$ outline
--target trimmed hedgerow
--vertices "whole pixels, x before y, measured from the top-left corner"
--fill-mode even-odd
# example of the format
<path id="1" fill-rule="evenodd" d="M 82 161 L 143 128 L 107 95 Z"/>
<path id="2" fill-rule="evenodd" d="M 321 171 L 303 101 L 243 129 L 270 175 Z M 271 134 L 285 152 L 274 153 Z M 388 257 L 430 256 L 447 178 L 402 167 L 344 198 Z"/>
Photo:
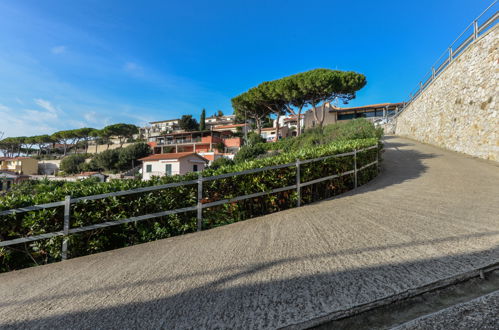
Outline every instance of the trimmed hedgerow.
<path id="1" fill-rule="evenodd" d="M 149 192 L 108 198 L 71 204 L 71 228 L 195 205 L 197 193 L 197 184 Z M 196 212 L 187 212 L 179 214 L 105 228 L 69 236 L 69 252 L 71 257 L 75 257 L 196 231 Z M 197 177 L 196 172 L 181 176 L 154 178 L 149 181 L 127 180 L 115 180 L 108 183 L 99 183 L 92 179 L 75 182 L 43 182 L 28 188 L 21 186 L 0 199 L 0 211 L 9 209 L 63 200 L 65 196 L 80 197 L 161 184 L 191 180 Z M 275 156 L 204 170 L 203 177 L 287 163 L 346 152 L 378 144 L 378 148 L 358 154 L 357 163 L 360 167 L 376 159 L 381 146 L 377 137 L 346 141 L 341 141 L 281 153 Z M 203 182 L 203 203 L 274 189 L 295 184 L 296 168 L 290 167 Z M 297 195 L 295 189 L 278 193 L 204 209 L 202 227 L 206 229 L 297 206 Z M 0 241 L 61 230 L 63 222 L 63 207 L 55 208 L 0 217 Z M 61 259 L 62 237 L 48 239 L 0 249 L 0 272 L 53 262 Z M 353 175 L 341 177 L 302 188 L 302 204 L 313 202 L 345 192 L 353 188 Z M 304 164 L 301 168 L 301 177 L 303 182 L 351 170 L 353 165 L 353 158 L 348 156 Z M 359 173 L 359 184 L 365 183 L 377 175 L 376 167 L 370 167 Z"/>

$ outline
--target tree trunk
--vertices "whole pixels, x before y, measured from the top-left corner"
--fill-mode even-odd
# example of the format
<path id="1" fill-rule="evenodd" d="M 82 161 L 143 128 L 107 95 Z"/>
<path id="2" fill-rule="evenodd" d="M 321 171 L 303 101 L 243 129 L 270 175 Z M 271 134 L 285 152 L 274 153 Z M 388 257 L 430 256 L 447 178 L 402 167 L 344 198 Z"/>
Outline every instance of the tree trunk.
<path id="1" fill-rule="evenodd" d="M 314 117 L 317 122 L 319 126 L 320 127 L 322 128 L 323 123 L 325 116 L 325 104 L 323 107 L 322 112 L 322 116 L 320 117 L 318 116 L 318 112 L 319 110 L 314 103 L 312 106 L 313 108 Z"/>
<path id="2" fill-rule="evenodd" d="M 279 123 L 280 115 L 278 112 L 276 122 L 276 134 L 275 141 L 276 143 L 279 139 Z"/>
<path id="3" fill-rule="evenodd" d="M 300 107 L 298 112 L 297 119 L 297 136 L 300 136 L 301 134 L 301 115 L 302 107 Z"/>
<path id="4" fill-rule="evenodd" d="M 256 122 L 258 135 L 262 136 L 261 135 L 261 128 L 262 130 L 261 120 L 260 118 L 256 118 Z"/>

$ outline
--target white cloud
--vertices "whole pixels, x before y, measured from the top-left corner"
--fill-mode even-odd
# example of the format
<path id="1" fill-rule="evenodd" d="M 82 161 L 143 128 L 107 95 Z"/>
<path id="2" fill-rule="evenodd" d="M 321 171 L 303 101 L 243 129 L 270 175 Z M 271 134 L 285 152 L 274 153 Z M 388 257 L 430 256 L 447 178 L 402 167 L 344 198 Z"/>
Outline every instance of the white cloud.
<path id="1" fill-rule="evenodd" d="M 61 46 L 56 46 L 52 48 L 51 47 L 51 52 L 56 55 L 62 54 L 66 52 L 67 49 L 66 46 L 59 45 Z"/>
<path id="2" fill-rule="evenodd" d="M 41 99 L 34 99 L 34 100 L 37 105 L 51 113 L 55 114 L 61 112 L 60 110 L 56 109 L 57 108 L 53 106 L 50 101 L 45 100 Z"/>
<path id="3" fill-rule="evenodd" d="M 12 136 L 27 136 L 43 134 L 49 134 L 57 130 L 53 117 L 49 113 L 35 110 L 19 110 L 0 104 L 0 116 L 2 119 L 0 122 L 0 131 L 5 132 L 5 137 Z"/>

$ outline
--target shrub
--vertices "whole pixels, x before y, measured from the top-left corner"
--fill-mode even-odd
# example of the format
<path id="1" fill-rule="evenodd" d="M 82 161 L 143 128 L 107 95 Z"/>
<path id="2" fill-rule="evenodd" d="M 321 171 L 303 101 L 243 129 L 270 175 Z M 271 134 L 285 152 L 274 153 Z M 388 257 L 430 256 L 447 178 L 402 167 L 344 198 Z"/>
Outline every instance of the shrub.
<path id="1" fill-rule="evenodd" d="M 253 146 L 259 143 L 265 143 L 265 139 L 255 132 L 249 132 L 247 135 L 247 140 L 245 144 L 249 146 Z"/>
<path id="2" fill-rule="evenodd" d="M 147 156 L 152 152 L 148 144 L 143 142 L 138 142 L 124 148 L 107 150 L 96 155 L 94 157 L 88 166 L 89 169 L 94 170 L 102 170 L 116 172 L 127 170 L 132 168 L 138 164 L 137 160 Z"/>
<path id="3" fill-rule="evenodd" d="M 248 145 L 241 147 L 239 151 L 237 153 L 234 158 L 235 163 L 238 163 L 254 159 L 259 155 L 263 154 L 266 152 L 263 146 L 259 144 L 252 146 Z"/>
<path id="4" fill-rule="evenodd" d="M 73 174 L 80 173 L 81 171 L 81 165 L 85 163 L 85 159 L 87 158 L 87 155 L 83 154 L 73 154 L 75 155 L 70 155 L 63 158 L 60 165 L 60 169 L 66 173 L 69 174 Z"/>
<path id="5" fill-rule="evenodd" d="M 218 158 L 210 165 L 211 170 L 212 169 L 217 169 L 223 166 L 230 166 L 235 164 L 234 161 L 228 158 L 222 157 Z"/>
<path id="6" fill-rule="evenodd" d="M 148 144 L 142 142 L 140 143 L 136 143 L 119 150 L 118 161 L 115 165 L 113 169 L 118 170 L 127 170 L 132 168 L 138 164 L 137 161 L 139 159 L 147 156 L 152 152 Z"/>
<path id="7" fill-rule="evenodd" d="M 118 163 L 119 159 L 120 151 L 117 149 L 109 149 L 111 150 L 106 150 L 100 153 L 95 155 L 93 159 L 93 164 L 96 168 L 95 169 L 103 170 L 108 171 L 115 171 L 116 169 L 116 164 Z"/>

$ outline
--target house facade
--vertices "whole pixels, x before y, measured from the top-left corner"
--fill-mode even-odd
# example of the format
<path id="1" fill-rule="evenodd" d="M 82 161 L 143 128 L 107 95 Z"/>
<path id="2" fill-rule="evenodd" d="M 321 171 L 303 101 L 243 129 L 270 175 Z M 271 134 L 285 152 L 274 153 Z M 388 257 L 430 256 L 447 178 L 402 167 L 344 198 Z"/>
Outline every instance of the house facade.
<path id="1" fill-rule="evenodd" d="M 268 142 L 274 142 L 277 140 L 276 137 L 277 131 L 276 127 L 273 127 L 269 128 L 262 128 L 261 131 L 260 135 Z M 278 139 L 286 138 L 286 137 L 290 136 L 290 134 L 291 130 L 286 126 L 281 126 L 283 127 L 279 127 L 279 135 Z"/>
<path id="2" fill-rule="evenodd" d="M 38 160 L 32 158 L 26 157 L 17 157 L 9 158 L 5 157 L 0 159 L 0 171 L 8 171 L 13 172 L 19 174 L 30 175 L 34 175 L 38 174 Z"/>
<path id="3" fill-rule="evenodd" d="M 234 115 L 224 115 L 220 116 L 213 116 L 205 118 L 205 124 L 207 129 L 211 129 L 216 127 L 217 126 L 230 125 L 235 124 L 236 116 Z"/>
<path id="4" fill-rule="evenodd" d="M 297 134 L 298 120 L 298 115 L 292 114 L 288 116 L 280 116 L 279 119 L 279 126 L 282 127 L 287 127 L 289 131 L 289 135 L 292 136 L 296 136 Z M 304 114 L 300 114 L 300 127 L 303 132 L 304 124 L 304 119 L 305 115 Z M 274 120 L 273 126 L 276 127 L 276 120 Z"/>
<path id="5" fill-rule="evenodd" d="M 164 120 L 160 121 L 149 122 L 150 125 L 143 127 L 139 128 L 139 136 L 147 141 L 154 141 L 154 138 L 160 136 L 164 134 L 171 133 L 180 130 L 179 119 L 172 119 L 168 120 Z"/>
<path id="6" fill-rule="evenodd" d="M 209 152 L 213 151 L 224 152 L 234 150 L 238 150 L 242 144 L 242 138 L 233 136 L 235 135 L 229 130 L 223 130 L 217 131 L 213 130 L 205 131 L 179 132 L 161 135 L 163 136 L 155 137 L 155 142 L 148 142 L 155 154 L 170 153 L 193 152 Z"/>
<path id="7" fill-rule="evenodd" d="M 402 109 L 404 103 L 389 103 L 375 104 L 357 107 L 341 108 L 333 106 L 329 103 L 326 103 L 318 107 L 319 114 L 324 113 L 324 118 L 323 125 L 332 124 L 342 121 L 350 120 L 358 118 L 365 118 L 374 122 L 379 119 L 384 118 L 389 115 L 393 115 Z M 305 112 L 304 123 L 304 128 L 309 128 L 316 127 L 318 124 L 311 109 Z"/>
<path id="8" fill-rule="evenodd" d="M 162 177 L 163 176 L 182 175 L 187 173 L 201 171 L 205 169 L 209 161 L 199 154 L 192 152 L 181 152 L 177 153 L 154 154 L 138 160 L 142 160 L 142 178 L 144 181 L 149 180 L 154 176 Z"/>

